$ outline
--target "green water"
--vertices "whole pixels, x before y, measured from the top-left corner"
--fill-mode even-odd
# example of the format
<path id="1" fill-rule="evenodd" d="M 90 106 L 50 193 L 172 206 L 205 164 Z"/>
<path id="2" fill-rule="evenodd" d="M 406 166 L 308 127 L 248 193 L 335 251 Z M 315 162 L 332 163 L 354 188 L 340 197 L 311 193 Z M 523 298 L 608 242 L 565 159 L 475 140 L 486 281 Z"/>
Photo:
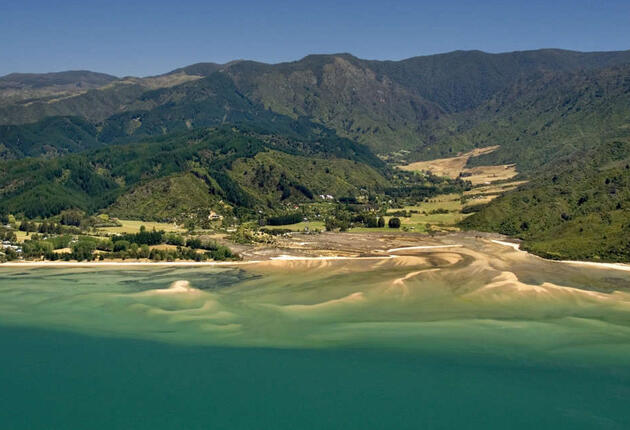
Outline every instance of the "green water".
<path id="1" fill-rule="evenodd" d="M 341 429 L 496 428 L 623 429 L 629 426 L 630 371 L 626 368 L 594 368 L 543 366 L 502 360 L 490 361 L 467 357 L 426 357 L 421 354 L 367 350 L 308 350 L 232 349 L 208 347 L 175 346 L 144 341 L 102 338 L 36 330 L 3 328 L 0 332 L 3 348 L 0 358 L 2 389 L 0 393 L 0 420 L 3 429 Z"/>
<path id="2" fill-rule="evenodd" d="M 123 269 L 0 269 L 0 429 L 485 429 L 489 428 L 630 429 L 630 312 L 628 294 L 629 273 L 566 267 L 528 260 L 484 263 L 473 253 L 461 251 L 460 255 L 434 253 L 430 258 L 325 262 L 296 262 L 234 267 Z"/>

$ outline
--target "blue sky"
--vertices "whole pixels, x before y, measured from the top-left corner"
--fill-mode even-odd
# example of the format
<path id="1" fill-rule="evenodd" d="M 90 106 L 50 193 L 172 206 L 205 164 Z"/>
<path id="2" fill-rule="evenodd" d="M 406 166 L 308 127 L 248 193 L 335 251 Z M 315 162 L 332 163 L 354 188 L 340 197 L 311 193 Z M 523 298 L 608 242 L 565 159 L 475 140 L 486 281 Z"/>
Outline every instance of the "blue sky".
<path id="1" fill-rule="evenodd" d="M 110 0 L 55 1 L 1 0 L 0 5 L 0 75 L 15 72 L 35 72 L 86 69 L 114 74 L 143 76 L 163 73 L 178 67 L 202 61 L 224 62 L 242 58 L 270 62 L 292 61 L 311 53 L 349 52 L 362 58 L 379 59 L 398 59 L 462 49 L 478 49 L 490 52 L 500 52 L 553 47 L 586 51 L 630 49 L 630 0 L 548 0 L 512 1 L 478 0 L 404 1 L 392 2 L 369 0 L 266 1 Z"/>

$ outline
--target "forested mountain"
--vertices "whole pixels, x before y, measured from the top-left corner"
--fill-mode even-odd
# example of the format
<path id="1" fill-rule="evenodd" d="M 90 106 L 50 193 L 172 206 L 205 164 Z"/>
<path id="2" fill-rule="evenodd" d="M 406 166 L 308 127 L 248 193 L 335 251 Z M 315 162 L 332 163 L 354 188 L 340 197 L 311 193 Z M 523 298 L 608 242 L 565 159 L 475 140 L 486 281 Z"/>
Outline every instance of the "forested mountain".
<path id="1" fill-rule="evenodd" d="M 0 209 L 29 216 L 46 216 L 74 207 L 88 211 L 107 210 L 120 216 L 172 219 L 180 212 L 191 213 L 211 206 L 216 211 L 277 206 L 279 202 L 311 200 L 316 194 L 352 195 L 386 189 L 392 185 L 392 164 L 447 157 L 476 148 L 499 145 L 499 149 L 468 160 L 469 165 L 514 164 L 526 185 L 497 199 L 466 220 L 463 227 L 503 232 L 524 239 L 526 248 L 553 258 L 627 258 L 629 214 L 628 199 L 628 153 L 630 126 L 630 51 L 585 53 L 550 49 L 499 54 L 461 51 L 397 61 L 362 60 L 349 54 L 311 55 L 294 62 L 272 64 L 238 60 L 227 64 L 199 63 L 156 76 L 119 78 L 90 72 L 67 72 L 41 75 L 13 74 L 0 79 L 0 160 Z M 190 190 L 190 199 L 181 199 L 184 190 Z"/>
<path id="2" fill-rule="evenodd" d="M 28 158 L 0 163 L 0 212 L 22 214 L 30 218 L 52 216 L 65 209 L 76 208 L 91 212 L 114 204 L 111 212 L 133 217 L 144 215 L 148 218 L 175 219 L 177 214 L 189 215 L 178 202 L 186 201 L 189 210 L 203 208 L 207 215 L 208 205 L 220 212 L 225 208 L 240 207 L 272 206 L 279 201 L 312 200 L 315 194 L 330 193 L 348 195 L 362 187 L 368 189 L 383 189 L 390 183 L 383 175 L 383 163 L 361 145 L 333 136 L 321 136 L 315 140 L 297 140 L 291 136 L 262 134 L 255 131 L 227 126 L 173 134 L 125 145 L 110 145 L 100 149 L 53 159 Z M 132 213 L 147 205 L 152 213 Z M 187 184 L 192 187 L 187 195 L 181 196 Z"/>
<path id="3" fill-rule="evenodd" d="M 436 151 L 442 151 L 434 155 L 445 155 L 444 149 L 453 148 L 457 151 L 475 146 L 485 146 L 500 145 L 499 150 L 469 160 L 470 165 L 517 163 L 520 172 L 531 173 L 546 169 L 549 162 L 581 153 L 599 145 L 616 136 L 623 136 L 627 132 L 630 115 L 630 64 L 599 70 L 564 73 L 542 73 L 537 76 L 521 80 L 472 111 L 460 116 L 457 132 L 440 136 L 438 148 L 431 150 L 416 148 L 426 158 Z"/>
<path id="4" fill-rule="evenodd" d="M 576 156 L 556 162 L 543 174 L 517 190 L 500 197 L 464 221 L 463 225 L 468 228 L 487 231 L 494 231 L 523 239 L 525 249 L 549 258 L 562 259 L 591 259 L 607 261 L 630 261 L 630 132 L 624 138 L 614 139 L 590 150 L 582 152 Z"/>
<path id="5" fill-rule="evenodd" d="M 522 173 L 530 182 L 490 203 L 463 223 L 466 228 L 496 231 L 524 239 L 524 248 L 550 258 L 598 259 L 613 261 L 628 261 L 630 257 L 630 66 L 626 65 L 601 70 L 543 75 L 536 79 L 520 83 L 496 96 L 477 112 L 477 123 L 459 136 L 461 140 L 482 141 L 483 145 L 501 143 L 500 150 L 470 160 L 470 165 L 497 164 L 514 161 Z"/>
<path id="6" fill-rule="evenodd" d="M 96 124 L 106 122 L 114 115 L 127 114 L 129 118 L 122 128 L 131 136 L 137 127 L 133 116 L 156 109 L 168 110 L 175 103 L 180 113 L 159 131 L 170 132 L 177 128 L 193 126 L 201 114 L 203 127 L 209 125 L 207 116 L 198 109 L 213 109 L 216 113 L 224 106 L 223 97 L 238 97 L 252 104 L 295 119 L 303 116 L 334 130 L 340 135 L 368 145 L 377 153 L 386 154 L 402 149 L 411 150 L 414 158 L 423 158 L 427 152 L 417 148 L 430 148 L 428 153 L 443 153 L 441 139 L 454 133 L 471 111 L 518 84 L 540 78 L 541 74 L 557 74 L 599 70 L 630 62 L 630 51 L 589 53 L 555 50 L 540 50 L 498 54 L 489 54 L 477 51 L 459 51 L 398 61 L 374 61 L 362 60 L 348 54 L 310 55 L 298 61 L 273 65 L 246 61 L 238 61 L 226 64 L 202 63 L 175 70 L 167 74 L 150 78 L 124 78 L 110 81 L 104 86 L 64 97 L 33 99 L 27 103 L 0 101 L 0 124 L 20 124 L 36 122 L 48 116 L 80 116 Z M 190 109 L 180 106 L 194 104 Z"/>
<path id="7" fill-rule="evenodd" d="M 17 159 L 27 157 L 44 156 L 48 157 L 61 155 L 73 152 L 78 152 L 100 146 L 97 137 L 98 131 L 95 125 L 80 117 L 49 117 L 35 123 L 20 125 L 0 125 L 0 159 Z"/>

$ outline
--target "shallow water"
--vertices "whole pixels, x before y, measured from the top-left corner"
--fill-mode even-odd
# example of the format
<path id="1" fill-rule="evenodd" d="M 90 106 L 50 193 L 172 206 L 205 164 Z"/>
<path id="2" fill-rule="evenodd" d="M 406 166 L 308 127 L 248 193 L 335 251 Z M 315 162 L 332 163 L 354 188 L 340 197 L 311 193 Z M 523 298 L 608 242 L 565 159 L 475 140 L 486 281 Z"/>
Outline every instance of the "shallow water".
<path id="1" fill-rule="evenodd" d="M 474 248 L 408 253 L 392 258 L 331 261 L 279 261 L 234 267 L 164 268 L 0 268 L 0 384 L 0 421 L 3 428 L 154 428 L 532 428 L 629 428 L 630 416 L 630 272 L 566 266 L 485 245 Z"/>

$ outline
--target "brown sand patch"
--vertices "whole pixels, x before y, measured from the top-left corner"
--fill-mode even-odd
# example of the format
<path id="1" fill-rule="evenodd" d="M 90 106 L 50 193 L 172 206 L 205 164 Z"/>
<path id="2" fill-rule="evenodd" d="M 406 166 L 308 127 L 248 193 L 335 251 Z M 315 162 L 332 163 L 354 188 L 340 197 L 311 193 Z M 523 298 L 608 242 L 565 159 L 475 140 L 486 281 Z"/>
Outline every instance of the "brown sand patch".
<path id="1" fill-rule="evenodd" d="M 466 168 L 462 169 L 463 179 L 470 181 L 473 185 L 488 184 L 492 182 L 502 181 L 510 179 L 517 175 L 518 173 L 514 164 L 508 164 L 510 165 L 488 166 L 478 166 L 470 169 Z"/>
<path id="2" fill-rule="evenodd" d="M 495 151 L 499 145 L 482 148 L 477 148 L 465 153 L 459 155 L 455 157 L 416 162 L 401 166 L 397 166 L 402 170 L 409 171 L 419 171 L 430 172 L 438 176 L 445 176 L 454 179 L 461 175 L 467 180 L 471 181 L 473 185 L 477 185 L 487 183 L 505 180 L 509 179 L 517 175 L 515 164 L 492 166 L 479 166 L 471 168 L 465 168 L 468 161 L 471 157 L 475 157 Z"/>
<path id="3" fill-rule="evenodd" d="M 455 157 L 423 161 L 411 163 L 403 166 L 399 166 L 400 169 L 408 171 L 430 171 L 434 174 L 440 176 L 447 176 L 455 179 L 463 170 L 469 158 L 478 156 L 492 152 L 499 148 L 499 145 L 482 148 L 477 148 L 466 153 L 460 154 Z"/>

